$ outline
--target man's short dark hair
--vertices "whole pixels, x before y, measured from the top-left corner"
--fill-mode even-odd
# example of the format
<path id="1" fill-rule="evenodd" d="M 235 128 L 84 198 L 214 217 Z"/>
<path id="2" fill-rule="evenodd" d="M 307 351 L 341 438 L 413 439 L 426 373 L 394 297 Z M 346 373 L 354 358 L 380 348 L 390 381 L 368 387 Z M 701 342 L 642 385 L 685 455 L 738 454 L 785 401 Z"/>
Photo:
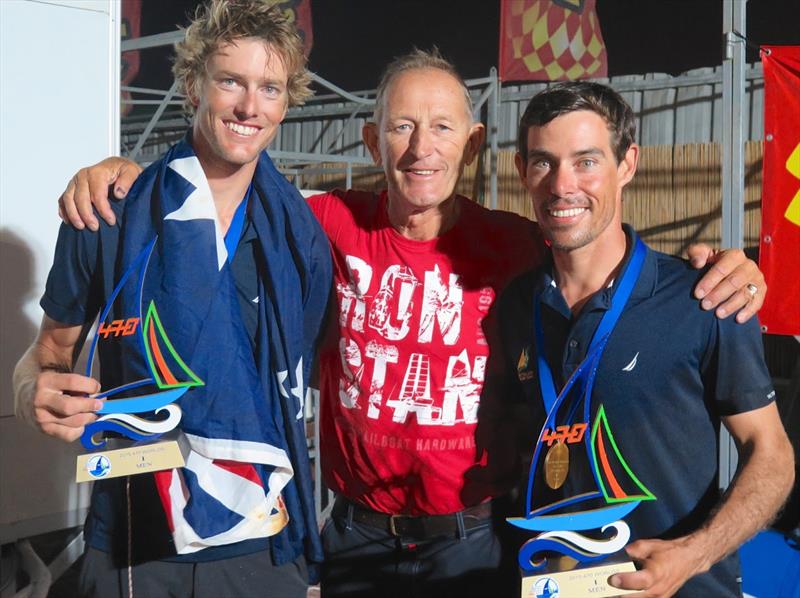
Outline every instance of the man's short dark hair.
<path id="1" fill-rule="evenodd" d="M 598 83 L 588 82 L 563 82 L 555 85 L 544 90 L 533 97 L 527 107 L 520 121 L 518 132 L 518 150 L 524 161 L 527 162 L 527 145 L 528 131 L 531 126 L 543 126 L 559 116 L 576 111 L 586 110 L 594 112 L 606 121 L 611 137 L 611 144 L 617 163 L 621 162 L 635 138 L 636 126 L 633 111 L 627 102 L 615 91 L 609 87 Z"/>

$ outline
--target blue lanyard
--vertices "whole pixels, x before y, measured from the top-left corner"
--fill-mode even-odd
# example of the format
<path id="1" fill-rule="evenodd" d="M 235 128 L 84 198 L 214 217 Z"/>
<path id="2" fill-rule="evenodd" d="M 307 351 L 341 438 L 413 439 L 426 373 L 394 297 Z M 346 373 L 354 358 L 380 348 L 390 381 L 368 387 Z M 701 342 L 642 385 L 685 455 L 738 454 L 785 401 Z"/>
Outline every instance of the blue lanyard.
<path id="1" fill-rule="evenodd" d="M 225 237 L 225 241 L 228 257 L 228 262 L 232 263 L 238 245 L 243 231 L 247 206 L 252 189 L 252 182 L 243 199 L 237 208 Z"/>
<path id="2" fill-rule="evenodd" d="M 634 288 L 642 269 L 647 249 L 641 239 L 637 238 L 631 258 L 623 275 L 619 281 L 617 289 L 612 298 L 610 308 L 606 311 L 593 336 L 584 362 L 591 359 L 596 366 L 589 369 L 586 391 L 590 393 L 601 355 L 606 343 L 618 320 Z M 546 411 L 549 414 L 558 397 L 551 370 L 544 355 L 545 351 L 544 336 L 541 317 L 541 291 L 535 296 L 534 305 L 535 335 L 537 347 L 537 361 L 541 393 Z M 562 393 L 566 393 L 573 384 L 569 383 L 562 389 Z M 583 363 L 578 368 L 582 374 L 584 370 Z M 574 382 L 574 375 L 569 382 Z"/>

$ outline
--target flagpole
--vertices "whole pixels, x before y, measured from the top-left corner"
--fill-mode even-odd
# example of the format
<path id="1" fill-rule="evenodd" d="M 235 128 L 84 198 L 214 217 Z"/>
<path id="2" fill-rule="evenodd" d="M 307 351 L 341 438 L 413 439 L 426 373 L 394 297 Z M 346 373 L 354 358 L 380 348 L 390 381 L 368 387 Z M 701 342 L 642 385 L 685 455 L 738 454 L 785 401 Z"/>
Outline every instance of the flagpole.
<path id="1" fill-rule="evenodd" d="M 722 248 L 742 248 L 744 243 L 743 235 L 744 221 L 744 126 L 745 78 L 746 0 L 723 0 L 723 28 L 724 50 L 722 69 L 723 80 L 722 99 L 723 112 L 722 141 Z M 728 486 L 736 471 L 738 459 L 734 442 L 727 430 L 720 428 L 719 486 L 723 489 Z"/>
<path id="2" fill-rule="evenodd" d="M 497 209 L 498 192 L 498 128 L 499 126 L 498 117 L 500 106 L 500 92 L 501 88 L 497 70 L 492 66 L 490 74 L 491 81 L 490 85 L 492 90 L 488 100 L 487 118 L 489 130 L 490 164 L 490 190 L 489 207 L 492 209 Z"/>

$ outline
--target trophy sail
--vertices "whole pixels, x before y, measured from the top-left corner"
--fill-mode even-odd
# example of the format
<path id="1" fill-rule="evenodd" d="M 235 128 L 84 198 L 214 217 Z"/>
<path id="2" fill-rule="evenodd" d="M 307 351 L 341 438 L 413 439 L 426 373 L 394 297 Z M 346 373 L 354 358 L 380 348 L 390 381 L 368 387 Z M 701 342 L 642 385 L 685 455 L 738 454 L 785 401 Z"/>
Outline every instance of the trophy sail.
<path id="1" fill-rule="evenodd" d="M 148 376 L 104 391 L 94 396 L 107 400 L 98 412 L 100 416 L 96 421 L 86 426 L 80 440 L 84 447 L 91 450 L 103 449 L 108 444 L 104 434 L 110 432 L 136 442 L 150 442 L 177 428 L 182 416 L 181 408 L 176 403 L 190 388 L 205 384 L 183 360 L 171 342 L 159 315 L 154 301 L 150 300 L 145 314 L 139 301 L 139 317 L 107 320 L 120 291 L 134 272 L 139 272 L 136 290 L 140 299 L 148 261 L 155 244 L 155 238 L 141 253 L 121 278 L 98 319 L 98 328 L 91 344 L 86 372 L 86 376 L 90 375 L 100 340 L 117 340 L 132 336 L 130 344 L 139 348 L 133 351 Z M 183 465 L 182 448 L 173 440 L 156 446 L 123 448 L 108 452 L 101 456 L 82 455 L 78 459 L 77 481 L 170 468 Z M 131 465 L 135 460 L 140 471 L 130 471 Z M 123 467 L 113 467 L 114 462 L 124 463 Z"/>
<path id="2" fill-rule="evenodd" d="M 81 440 L 86 449 L 105 447 L 105 440 L 97 439 L 98 433 L 109 431 L 119 433 L 133 440 L 153 440 L 176 427 L 180 419 L 180 409 L 175 405 L 170 405 L 180 398 L 192 387 L 204 384 L 182 360 L 172 345 L 160 320 L 155 305 L 151 300 L 142 328 L 142 341 L 152 377 L 102 392 L 98 397 L 105 398 L 129 392 L 135 388 L 155 385 L 157 390 L 152 393 L 108 401 L 99 412 L 102 416 L 97 421 L 87 425 Z M 158 415 L 163 409 L 169 413 L 167 419 L 155 420 L 131 415 L 152 412 Z"/>

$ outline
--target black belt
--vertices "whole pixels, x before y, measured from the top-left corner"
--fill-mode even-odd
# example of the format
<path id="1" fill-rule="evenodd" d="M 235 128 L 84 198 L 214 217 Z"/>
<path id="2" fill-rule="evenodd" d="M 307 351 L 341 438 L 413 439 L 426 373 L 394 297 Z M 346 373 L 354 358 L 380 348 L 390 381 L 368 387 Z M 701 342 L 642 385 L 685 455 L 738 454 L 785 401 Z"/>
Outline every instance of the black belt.
<path id="1" fill-rule="evenodd" d="M 335 501 L 332 511 L 332 515 L 338 518 L 347 518 L 352 512 L 352 521 L 360 523 L 386 531 L 393 536 L 422 541 L 446 536 L 457 537 L 460 533 L 459 518 L 465 531 L 486 525 L 491 517 L 491 502 L 485 502 L 454 514 L 418 516 L 392 515 L 381 513 L 349 501 L 339 495 Z"/>

